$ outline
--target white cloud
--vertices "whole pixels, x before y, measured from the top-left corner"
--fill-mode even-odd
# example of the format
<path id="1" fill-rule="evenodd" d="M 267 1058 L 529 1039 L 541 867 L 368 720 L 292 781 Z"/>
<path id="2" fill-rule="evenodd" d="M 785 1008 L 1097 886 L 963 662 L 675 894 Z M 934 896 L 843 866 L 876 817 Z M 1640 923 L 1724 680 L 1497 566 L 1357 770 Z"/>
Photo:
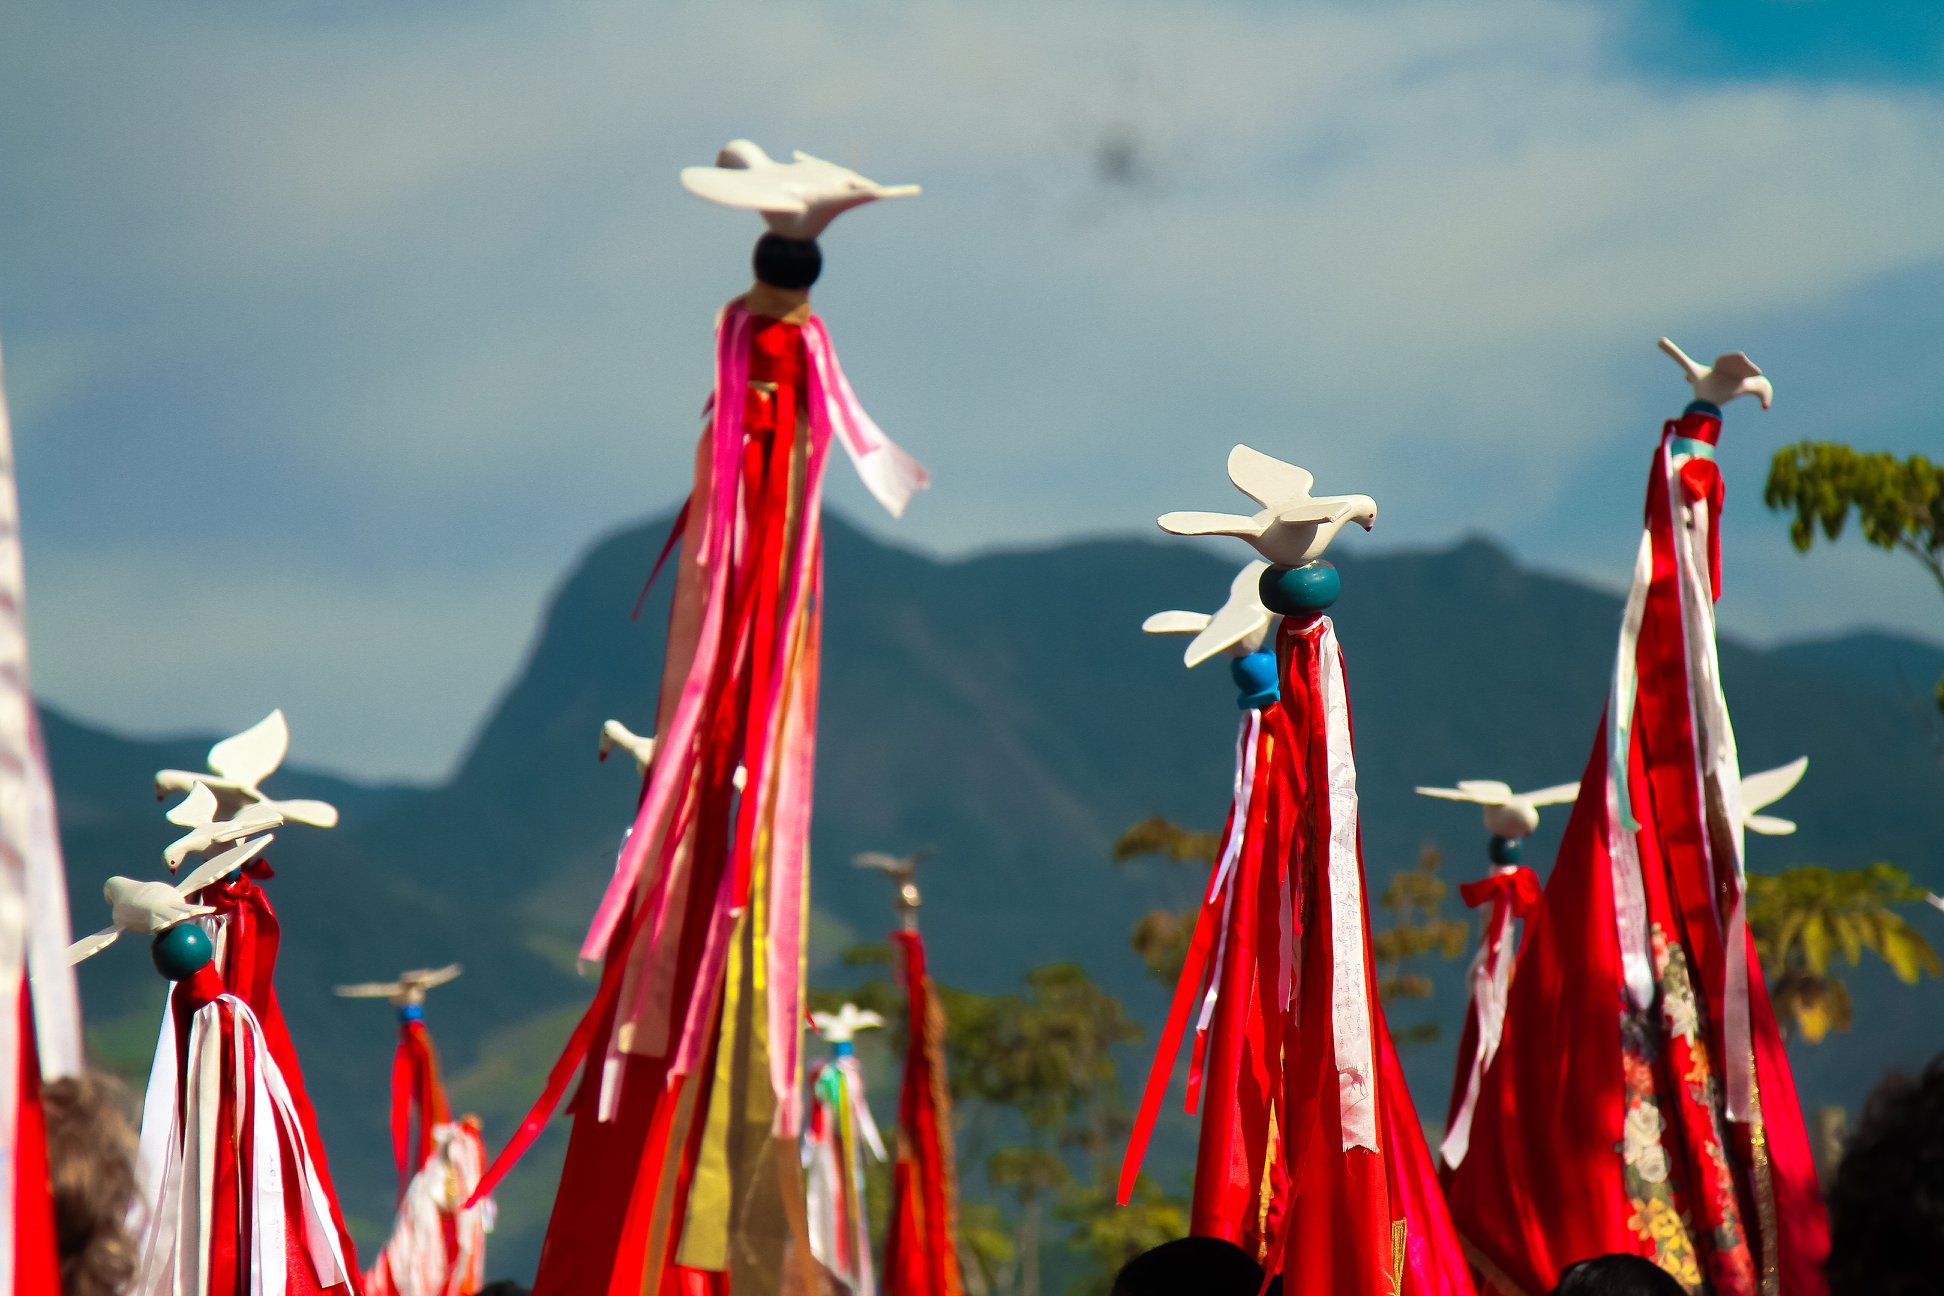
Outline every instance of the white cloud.
<path id="1" fill-rule="evenodd" d="M 1858 373 L 1833 350 L 1799 343 L 1822 320 L 1871 336 L 1896 334 L 1907 314 L 1856 315 L 1856 294 L 1944 264 L 1944 102 L 1907 86 L 1674 81 L 1617 63 L 1613 10 L 1551 0 L 1492 6 L 1079 3 L 368 6 L 320 19 L 303 6 L 21 3 L 0 42 L 0 311 L 13 363 L 32 542 L 80 589 L 98 564 L 191 541 L 179 518 L 214 471 L 235 491 L 276 490 L 249 518 L 266 564 L 319 572 L 334 615 L 355 617 L 377 642 L 404 642 L 434 622 L 507 637 L 453 679 L 510 666 L 559 557 L 614 520 L 672 503 L 681 492 L 715 304 L 740 287 L 754 221 L 697 204 L 671 178 L 734 133 L 813 150 L 928 190 L 922 200 L 846 217 L 829 239 L 820 300 L 863 398 L 938 478 L 897 535 L 944 551 L 1141 526 L 1163 508 L 1225 502 L 1219 455 L 1240 438 L 1301 458 L 1332 488 L 1365 489 L 1384 501 L 1383 543 L 1422 543 L 1491 530 L 1552 563 L 1594 573 L 1624 566 L 1647 447 L 1683 392 L 1650 341 L 1665 330 L 1698 353 L 1743 345 L 1774 370 L 1781 400 L 1760 422 L 1736 410 L 1731 436 L 1812 437 Z M 53 695 L 94 715 L 138 705 L 150 724 L 212 726 L 222 679 L 185 659 L 169 696 L 137 705 L 111 650 L 74 650 Z M 1807 600 L 1765 600 L 1743 627 L 1761 636 L 1866 620 L 1934 630 L 1934 610 L 1868 579 Z M 416 702 L 415 742 L 351 748 L 391 770 L 436 765 L 457 748 L 491 693 Z M 252 647 L 357 710 L 372 705 L 355 659 L 319 657 L 296 607 Z M 1944 377 L 1918 366 L 1869 397 L 1896 450 L 1926 449 Z M 109 628 L 81 599 L 38 598 L 36 637 L 64 647 Z M 432 597 L 365 585 L 377 554 L 386 570 L 446 572 Z M 1746 559 L 1778 590 L 1799 570 L 1781 550 Z M 1750 457 L 1730 507 L 1757 510 Z M 145 628 L 195 622 L 157 602 Z M 854 483 L 837 481 L 832 497 L 867 515 Z"/>

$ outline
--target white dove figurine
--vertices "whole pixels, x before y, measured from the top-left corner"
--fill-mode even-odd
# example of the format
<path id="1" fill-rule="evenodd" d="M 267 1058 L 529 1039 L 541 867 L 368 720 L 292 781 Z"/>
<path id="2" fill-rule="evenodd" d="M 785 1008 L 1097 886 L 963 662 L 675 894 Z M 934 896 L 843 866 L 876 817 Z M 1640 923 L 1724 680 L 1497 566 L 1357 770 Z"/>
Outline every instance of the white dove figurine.
<path id="1" fill-rule="evenodd" d="M 1804 756 L 1778 768 L 1743 776 L 1740 784 L 1744 826 L 1747 830 L 1766 835 L 1788 835 L 1797 831 L 1797 825 L 1789 819 L 1756 813 L 1782 798 L 1797 785 L 1806 770 L 1808 758 Z"/>
<path id="2" fill-rule="evenodd" d="M 1718 356 L 1712 366 L 1702 366 L 1690 358 L 1667 337 L 1658 339 L 1658 348 L 1671 357 L 1683 370 L 1696 398 L 1719 407 L 1740 396 L 1755 395 L 1764 410 L 1770 408 L 1773 397 L 1772 383 L 1743 352 L 1728 353 Z"/>
<path id="3" fill-rule="evenodd" d="M 811 1016 L 813 1024 L 825 1041 L 835 1044 L 850 1043 L 858 1030 L 883 1027 L 885 1021 L 874 1011 L 860 1009 L 854 1003 L 846 1002 L 837 1013 L 812 1012 Z"/>
<path id="4" fill-rule="evenodd" d="M 1228 455 L 1228 474 L 1237 488 L 1264 507 L 1252 516 L 1192 511 L 1171 512 L 1157 519 L 1161 529 L 1177 535 L 1226 535 L 1245 539 L 1271 564 L 1298 568 L 1322 556 L 1342 525 L 1353 520 L 1369 531 L 1377 514 L 1377 504 L 1368 495 L 1312 496 L 1313 474 L 1302 468 L 1279 460 L 1244 445 L 1236 445 Z"/>
<path id="5" fill-rule="evenodd" d="M 189 793 L 198 782 L 215 794 L 222 817 L 232 818 L 243 806 L 260 803 L 270 806 L 286 822 L 325 828 L 334 827 L 338 821 L 337 808 L 316 799 L 274 800 L 261 791 L 259 784 L 279 767 L 289 748 L 289 728 L 283 712 L 278 708 L 253 727 L 213 745 L 207 758 L 212 774 L 166 769 L 158 772 L 154 781 L 158 800 L 174 793 Z"/>
<path id="6" fill-rule="evenodd" d="M 385 998 L 394 1006 L 423 1005 L 428 990 L 452 982 L 463 972 L 462 965 L 455 963 L 441 968 L 411 970 L 401 973 L 397 981 L 386 983 L 361 983 L 335 987 L 335 995 L 348 998 Z"/>
<path id="7" fill-rule="evenodd" d="M 722 205 L 761 212 L 770 230 L 782 237 L 800 240 L 815 240 L 838 214 L 876 200 L 913 196 L 922 192 L 918 185 L 882 186 L 849 169 L 797 151 L 790 163 L 777 162 L 752 141 L 737 139 L 721 149 L 715 166 L 684 167 L 680 178 L 684 187 L 698 196 Z"/>
<path id="8" fill-rule="evenodd" d="M 652 763 L 656 742 L 655 738 L 636 734 L 618 720 L 608 719 L 602 726 L 599 742 L 598 757 L 604 761 L 617 748 L 626 751 L 636 763 L 639 772 L 645 774 Z"/>
<path id="9" fill-rule="evenodd" d="M 638 772 L 645 775 L 652 764 L 657 740 L 653 737 L 638 735 L 617 720 L 611 719 L 604 722 L 599 739 L 598 759 L 605 761 L 616 748 L 626 751 L 636 763 Z M 732 784 L 739 792 L 745 788 L 747 776 L 746 767 L 739 765 L 732 775 Z"/>
<path id="10" fill-rule="evenodd" d="M 1184 653 L 1184 664 L 1191 668 L 1220 652 L 1240 657 L 1261 649 L 1275 617 L 1262 603 L 1259 580 L 1271 564 L 1257 559 L 1244 566 L 1233 580 L 1226 601 L 1213 615 L 1176 610 L 1153 614 L 1143 622 L 1142 631 L 1153 634 L 1182 633 L 1194 635 Z"/>
<path id="11" fill-rule="evenodd" d="M 875 851 L 861 853 L 853 857 L 853 866 L 883 872 L 898 885 L 898 908 L 910 927 L 915 922 L 915 914 L 921 903 L 921 896 L 915 881 L 917 867 L 933 853 L 927 848 L 902 856 Z"/>
<path id="12" fill-rule="evenodd" d="M 199 781 L 193 785 L 188 796 L 164 816 L 171 823 L 191 830 L 164 849 L 163 859 L 171 873 L 175 873 L 190 855 L 203 855 L 218 845 L 226 845 L 246 837 L 281 826 L 284 820 L 272 803 L 244 804 L 230 819 L 217 819 L 218 800 L 207 785 Z"/>
<path id="13" fill-rule="evenodd" d="M 217 857 L 201 864 L 179 883 L 137 880 L 121 876 L 111 877 L 102 891 L 111 908 L 112 926 L 73 943 L 66 952 L 66 962 L 71 965 L 90 957 L 114 943 L 123 932 L 155 934 L 186 921 L 215 912 L 211 907 L 190 902 L 187 898 L 245 865 L 274 839 L 268 834 L 240 843 Z"/>
<path id="14" fill-rule="evenodd" d="M 1516 793 L 1505 783 L 1493 780 L 1463 780 L 1454 788 L 1416 787 L 1416 793 L 1430 797 L 1475 803 L 1484 807 L 1483 820 L 1488 833 L 1495 837 L 1516 840 L 1531 835 L 1538 828 L 1540 807 L 1573 801 L 1579 793 L 1579 783 L 1562 784 L 1526 793 Z"/>

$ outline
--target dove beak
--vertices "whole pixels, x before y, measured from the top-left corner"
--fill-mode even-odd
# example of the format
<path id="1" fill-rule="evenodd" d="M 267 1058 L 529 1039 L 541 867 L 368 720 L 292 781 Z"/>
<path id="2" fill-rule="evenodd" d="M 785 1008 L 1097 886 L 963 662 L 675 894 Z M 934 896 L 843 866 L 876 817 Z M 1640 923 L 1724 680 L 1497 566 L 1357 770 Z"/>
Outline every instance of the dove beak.
<path id="1" fill-rule="evenodd" d="M 1749 380 L 1749 390 L 1758 397 L 1762 409 L 1767 410 L 1771 407 L 1773 396 L 1773 388 L 1769 380 L 1764 377 Z"/>

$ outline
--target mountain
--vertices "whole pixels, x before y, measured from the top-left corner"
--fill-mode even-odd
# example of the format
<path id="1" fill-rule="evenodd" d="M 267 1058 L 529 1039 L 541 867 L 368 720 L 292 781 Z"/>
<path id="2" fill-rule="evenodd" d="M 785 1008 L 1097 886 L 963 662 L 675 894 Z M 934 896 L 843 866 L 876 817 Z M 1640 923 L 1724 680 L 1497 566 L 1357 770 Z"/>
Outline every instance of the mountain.
<path id="1" fill-rule="evenodd" d="M 1034 964 L 1076 959 L 1152 1030 L 1165 1012 L 1165 994 L 1127 948 L 1128 931 L 1149 907 L 1187 902 L 1199 880 L 1159 864 L 1111 865 L 1108 847 L 1126 825 L 1153 813 L 1212 828 L 1225 811 L 1236 715 L 1233 688 L 1220 664 L 1184 673 L 1177 643 L 1141 637 L 1139 621 L 1157 608 L 1212 606 L 1245 552 L 1120 538 L 941 561 L 882 545 L 832 516 L 827 525 L 826 632 L 814 848 L 813 980 L 842 985 L 841 949 L 880 937 L 892 919 L 885 882 L 846 863 L 856 850 L 936 847 L 924 884 L 927 939 L 939 978 L 970 989 L 1007 990 Z M 376 1004 L 334 999 L 330 985 L 458 959 L 468 974 L 432 997 L 427 1016 L 460 1106 L 480 1111 L 496 1145 L 526 1110 L 590 990 L 572 960 L 639 790 L 631 764 L 592 762 L 599 723 L 612 716 L 648 732 L 669 594 L 664 580 L 637 620 L 628 615 L 669 525 L 659 520 L 606 537 L 576 563 L 547 607 L 530 653 L 452 777 L 440 786 L 368 788 L 291 768 L 278 790 L 336 800 L 346 813 L 337 831 L 285 830 L 270 854 L 280 875 L 269 884 L 287 933 L 278 979 L 345 1205 L 367 1255 L 382 1236 L 393 1193 L 384 1125 L 391 1024 Z M 1340 562 L 1345 592 L 1336 609 L 1356 715 L 1365 853 L 1373 896 L 1430 841 L 1443 846 L 1454 882 L 1483 868 L 1484 835 L 1475 811 L 1415 797 L 1413 784 L 1490 776 L 1529 787 L 1572 779 L 1583 769 L 1605 697 L 1620 611 L 1616 597 L 1522 568 L 1488 540 L 1437 551 L 1359 557 L 1352 540 Z M 1937 649 L 1884 635 L 1765 650 L 1725 640 L 1720 651 L 1745 767 L 1764 768 L 1808 752 L 1812 768 L 1782 810 L 1803 825 L 1796 837 L 1755 841 L 1754 869 L 1891 860 L 1944 890 L 1944 772 L 1898 678 L 1939 670 Z M 171 834 L 148 799 L 148 776 L 160 765 L 194 766 L 210 739 L 138 743 L 46 713 L 80 930 L 92 929 L 100 877 L 146 870 Z M 1855 1103 L 1885 1066 L 1917 1063 L 1933 1049 L 1944 986 L 1899 987 L 1868 971 L 1858 978 L 1859 1026 L 1849 1038 L 1797 1053 L 1805 1101 Z M 161 993 L 139 952 L 117 948 L 84 969 L 84 996 L 98 1052 L 139 1072 L 153 1041 Z M 559 1121 L 505 1186 L 492 1270 L 530 1275 L 563 1144 Z M 1438 968 L 1434 1000 L 1397 1010 L 1399 1025 L 1442 1019 L 1445 1041 L 1409 1050 L 1406 1064 L 1424 1116 L 1440 1114 L 1450 1082 L 1461 963 Z M 1543 872 L 1565 818 L 1555 812 L 1528 851 Z M 1189 1127 L 1177 1116 L 1155 1142 L 1162 1158 L 1187 1146 Z M 1915 919 L 1943 943 L 1944 927 L 1926 913 Z"/>

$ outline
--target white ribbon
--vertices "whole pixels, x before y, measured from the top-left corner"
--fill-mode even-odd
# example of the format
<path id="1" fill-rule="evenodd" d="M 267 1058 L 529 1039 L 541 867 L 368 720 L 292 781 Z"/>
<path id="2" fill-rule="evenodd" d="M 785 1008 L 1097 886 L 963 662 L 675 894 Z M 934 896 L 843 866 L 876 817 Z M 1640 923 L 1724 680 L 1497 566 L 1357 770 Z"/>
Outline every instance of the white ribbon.
<path id="1" fill-rule="evenodd" d="M 1223 908 L 1216 949 L 1197 1026 L 1198 1033 L 1208 1030 L 1218 996 L 1222 970 L 1228 939 L 1229 915 L 1233 900 L 1232 876 L 1245 836 L 1251 801 L 1261 720 L 1260 712 L 1252 708 L 1244 711 L 1238 731 L 1230 830 L 1204 901 L 1209 904 L 1216 896 L 1222 896 Z"/>
<path id="2" fill-rule="evenodd" d="M 1667 456 L 1668 488 L 1676 530 L 1673 547 L 1678 570 L 1687 684 L 1696 737 L 1693 753 L 1695 788 L 1702 819 L 1702 850 L 1708 868 L 1709 897 L 1716 895 L 1724 872 L 1732 873 L 1734 904 L 1725 929 L 1718 925 L 1724 946 L 1724 1014 L 1723 1031 L 1726 1110 L 1729 1120 L 1744 1124 L 1756 1118 L 1746 925 L 1745 840 L 1738 753 L 1721 679 L 1714 609 L 1710 534 L 1714 522 L 1707 500 L 1688 501 L 1677 471 L 1689 456 Z M 1733 859 L 1717 862 L 1716 848 L 1725 842 Z"/>
<path id="3" fill-rule="evenodd" d="M 1492 928 L 1468 967 L 1468 979 L 1477 1029 L 1476 1047 L 1464 1083 L 1463 1098 L 1439 1151 L 1447 1166 L 1455 1170 L 1468 1154 L 1470 1133 L 1485 1071 L 1496 1056 L 1502 1037 L 1513 959 L 1511 933 L 1513 919 L 1509 899 L 1499 899 L 1488 921 Z M 1493 868 L 1495 875 L 1516 873 L 1518 865 Z"/>
<path id="4" fill-rule="evenodd" d="M 901 517 L 913 493 L 930 485 L 927 471 L 878 427 L 861 405 L 841 367 L 823 322 L 814 316 L 803 325 L 802 334 L 814 380 L 811 415 L 826 422 L 852 460 L 854 467 L 870 492 L 893 517 Z"/>
<path id="5" fill-rule="evenodd" d="M 1617 941 L 1622 963 L 1625 998 L 1633 1010 L 1644 1010 L 1652 1000 L 1654 983 L 1644 888 L 1635 834 L 1639 827 L 1632 813 L 1629 791 L 1631 741 L 1638 686 L 1638 644 L 1652 572 L 1653 555 L 1651 534 L 1643 530 L 1624 612 L 1609 697 L 1607 722 L 1609 745 L 1605 792 L 1605 821 Z"/>
<path id="6" fill-rule="evenodd" d="M 1342 657 L 1330 618 L 1319 617 L 1321 631 L 1317 644 L 1320 700 L 1323 708 L 1329 828 L 1327 870 L 1330 901 L 1333 1029 L 1344 1150 L 1359 1147 L 1378 1151 L 1374 1094 L 1374 1053 L 1365 950 L 1363 881 L 1359 850 L 1356 775 Z"/>

